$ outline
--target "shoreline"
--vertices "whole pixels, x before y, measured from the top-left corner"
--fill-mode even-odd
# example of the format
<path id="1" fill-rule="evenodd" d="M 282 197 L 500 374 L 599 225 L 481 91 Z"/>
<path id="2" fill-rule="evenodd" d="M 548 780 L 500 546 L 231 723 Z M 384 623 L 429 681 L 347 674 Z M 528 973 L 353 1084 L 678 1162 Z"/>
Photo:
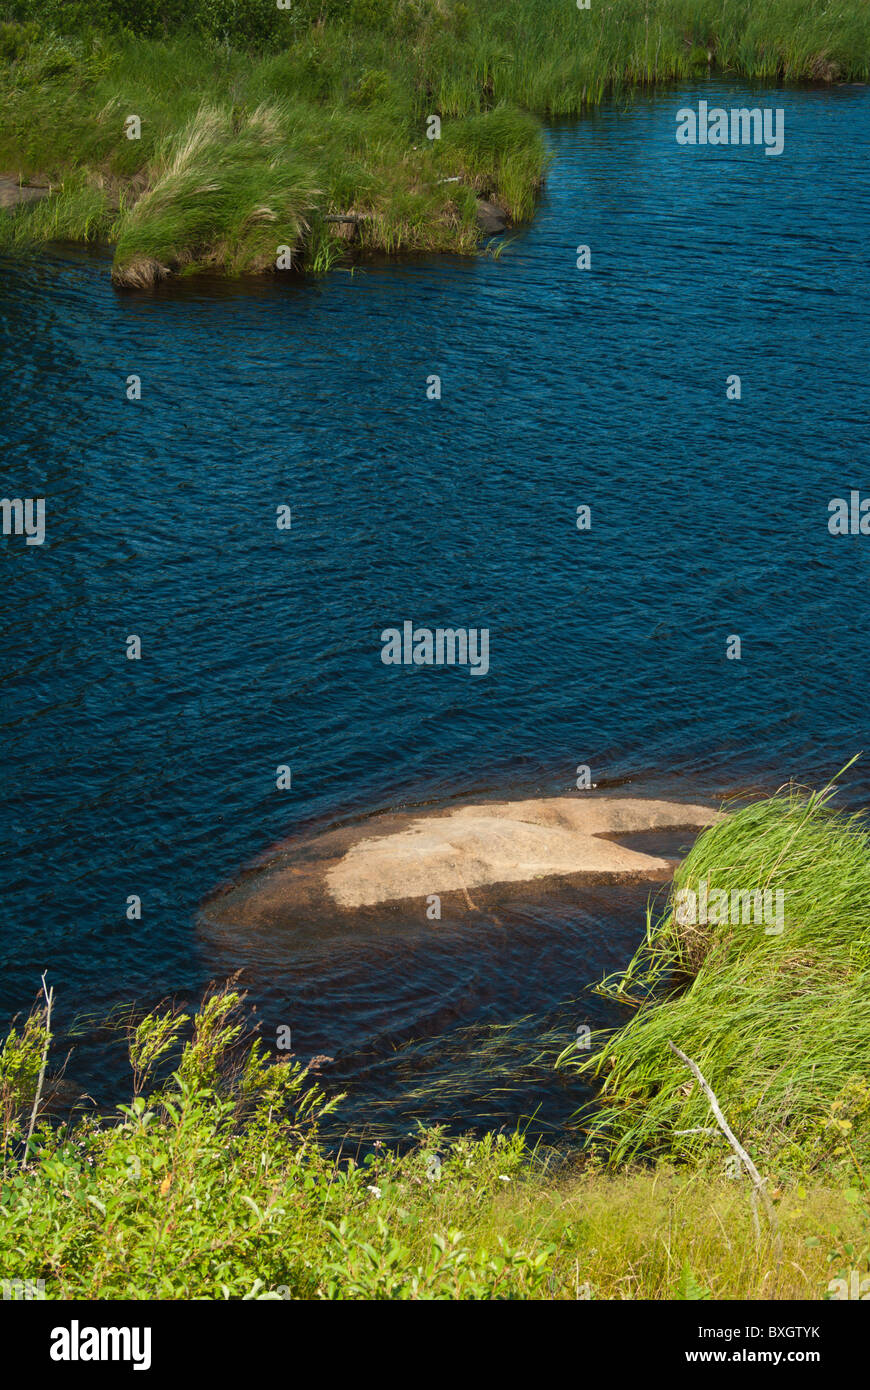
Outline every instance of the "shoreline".
<path id="1" fill-rule="evenodd" d="M 523 216 L 513 216 L 510 201 L 490 192 L 495 178 L 494 168 L 483 180 L 486 197 L 459 176 L 437 181 L 457 185 L 456 193 L 468 196 L 471 211 L 449 239 L 434 218 L 420 243 L 390 247 L 389 235 L 382 241 L 377 217 L 367 211 L 338 212 L 317 207 L 307 231 L 312 240 L 293 251 L 286 265 L 258 264 L 239 270 L 207 260 L 165 265 L 149 258 L 122 268 L 112 265 L 111 280 L 116 289 L 139 291 L 170 282 L 212 277 L 222 280 L 301 278 L 340 269 L 351 271 L 385 263 L 411 263 L 415 258 L 442 255 L 469 259 L 488 254 L 499 256 L 505 243 L 499 239 L 534 222 L 553 158 L 542 152 L 539 169 L 526 191 Z M 43 169 L 33 169 L 25 180 L 23 173 L 0 172 L 0 252 L 31 251 L 54 244 L 89 247 L 115 256 L 119 242 L 117 231 L 123 208 L 131 211 L 150 190 L 142 188 L 142 170 L 126 184 L 120 182 L 97 213 L 97 229 L 71 227 L 69 235 L 63 235 L 63 212 L 51 219 L 59 229 L 57 236 L 45 236 L 43 227 L 9 229 L 9 220 L 38 206 L 74 201 L 82 188 L 66 189 L 67 178 L 75 176 L 72 168 L 52 182 L 33 182 L 44 177 Z M 824 80 L 808 77 L 781 81 L 710 67 L 705 75 L 711 84 L 742 81 L 766 91 L 819 91 L 870 87 L 870 80 Z M 530 113 L 540 124 L 540 134 L 593 113 L 619 90 L 605 88 L 600 99 L 569 115 Z M 675 75 L 629 89 L 634 96 L 669 92 L 690 79 Z M 103 175 L 98 175 L 93 191 L 102 196 Z M 9 214 L 4 234 L 3 213 Z"/>
<path id="2" fill-rule="evenodd" d="M 795 11 L 789 0 L 737 1 L 726 15 L 712 0 L 699 0 L 691 31 L 669 0 L 629 3 L 617 24 L 608 10 L 564 14 L 564 6 L 517 0 L 502 14 L 481 0 L 446 0 L 420 11 L 408 0 L 367 0 L 315 23 L 270 16 L 269 26 L 228 31 L 217 45 L 208 13 L 193 8 L 186 27 L 157 37 L 145 23 L 139 35 L 103 25 L 74 35 L 41 23 L 29 0 L 17 0 L 22 20 L 2 25 L 0 95 L 8 114 L 0 146 L 7 200 L 19 179 L 31 186 L 0 221 L 0 249 L 12 251 L 58 240 L 114 247 L 113 282 L 135 289 L 206 272 L 229 277 L 297 271 L 319 274 L 384 255 L 480 253 L 482 240 L 532 219 L 549 163 L 542 125 L 591 112 L 605 102 L 702 81 L 823 89 L 870 80 L 870 20 L 861 6 L 822 17 Z"/>
<path id="3" fill-rule="evenodd" d="M 27 1131 L 36 1074 L 52 1025 L 44 1006 L 5 1044 L 15 1083 L 6 1096 L 5 1152 L 20 1169 L 0 1246 L 0 1275 L 43 1274 L 46 1298 L 246 1297 L 255 1274 L 265 1295 L 288 1298 L 625 1298 L 625 1268 L 634 1268 L 633 1298 L 852 1298 L 849 1269 L 866 1220 L 870 1098 L 866 1078 L 868 962 L 854 951 L 866 936 L 870 894 L 866 824 L 829 810 L 830 790 L 809 796 L 787 793 L 750 806 L 703 833 L 680 870 L 684 882 L 714 872 L 726 886 L 750 882 L 774 860 L 791 902 L 790 939 L 707 924 L 702 937 L 674 934 L 673 898 L 634 960 L 615 977 L 633 1017 L 586 1050 L 578 1039 L 556 1065 L 605 1078 L 575 1137 L 553 1146 L 527 1144 L 521 1128 L 474 1137 L 449 1135 L 444 1126 L 422 1123 L 413 1143 L 394 1147 L 379 1140 L 376 1111 L 366 1140 L 330 1154 L 317 1127 L 342 1099 L 326 1100 L 318 1084 L 319 1056 L 303 1067 L 291 1053 L 274 1059 L 247 1031 L 235 983 L 212 989 L 192 1019 L 174 1007 L 131 1024 L 128 1035 L 137 1098 L 117 1119 L 93 1114 L 59 1127 L 43 1119 L 32 1141 Z M 723 1148 L 704 1091 L 690 1082 L 664 1041 L 673 1033 L 711 1087 L 768 1191 L 763 1225 L 754 1220 L 749 1187 L 722 1174 Z M 691 976 L 643 1001 L 630 996 L 669 966 L 686 964 Z M 436 1247 L 462 1253 L 455 1268 L 426 1258 L 434 1237 Z M 812 1038 L 833 1033 L 838 1047 L 813 1048 Z M 56 1258 L 42 1270 L 47 1226 Z M 425 1074 L 416 1084 L 421 1105 L 427 1097 Z M 171 1245 L 162 1238 L 167 1218 L 174 1224 Z M 661 1244 L 668 1258 L 649 1259 Z"/>

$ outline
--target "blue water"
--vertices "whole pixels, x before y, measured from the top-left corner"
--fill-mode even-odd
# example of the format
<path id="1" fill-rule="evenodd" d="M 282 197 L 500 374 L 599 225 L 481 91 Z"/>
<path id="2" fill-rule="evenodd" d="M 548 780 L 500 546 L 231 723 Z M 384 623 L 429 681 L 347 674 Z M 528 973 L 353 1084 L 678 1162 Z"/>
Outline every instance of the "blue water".
<path id="1" fill-rule="evenodd" d="M 46 968 L 58 992 L 61 1026 L 127 1000 L 191 999 L 225 966 L 196 926 L 199 902 L 271 843 L 302 827 L 419 803 L 493 794 L 569 794 L 581 762 L 597 781 L 699 797 L 827 777 L 868 744 L 870 538 L 829 535 L 828 500 L 866 490 L 870 89 L 756 92 L 725 85 L 646 97 L 549 131 L 554 162 L 538 213 L 499 257 L 419 259 L 297 281 L 189 282 L 143 295 L 112 290 L 107 255 L 60 248 L 35 260 L 2 262 L 3 495 L 47 498 L 47 539 L 41 548 L 3 539 L 2 712 L 5 795 L 0 1017 L 28 1005 Z M 301 1051 L 376 1055 L 425 1032 L 419 1068 L 468 1065 L 468 1078 L 443 1113 L 459 1122 L 494 1112 L 457 1031 L 530 1016 L 529 1040 L 603 971 L 625 961 L 642 928 L 643 892 L 620 905 L 514 903 L 489 931 L 395 935 L 372 952 L 356 942 L 319 977 L 277 953 L 271 986 L 252 984 L 262 1017 L 295 1026 Z M 756 147 L 684 149 L 674 143 L 675 110 L 701 96 L 728 106 L 760 101 L 786 110 L 785 153 L 772 159 Z M 409 619 L 420 625 L 489 627 L 491 672 L 385 667 L 378 634 Z M 95 1028 L 81 1037 L 67 1073 L 105 1097 L 117 1088 L 123 1051 L 118 1036 Z M 383 1068 L 360 1072 L 355 1099 L 400 1108 L 407 1077 Z M 847 798 L 860 803 L 869 781 L 860 765 L 849 774 Z M 142 897 L 142 922 L 125 920 L 128 894 Z M 292 765 L 292 790 L 275 789 L 276 766 Z M 578 244 L 592 246 L 592 271 L 575 269 Z M 128 374 L 142 377 L 142 401 L 124 398 Z M 725 400 L 729 374 L 742 376 L 742 401 Z M 142 661 L 125 659 L 128 634 L 142 637 Z M 278 505 L 292 506 L 292 531 L 275 529 Z M 728 635 L 742 637 L 742 660 L 725 659 Z M 592 531 L 575 528 L 580 504 L 592 506 Z M 442 377 L 442 400 L 426 399 L 429 374 Z M 570 1110 L 570 1097 L 553 1091 L 551 1116 Z"/>

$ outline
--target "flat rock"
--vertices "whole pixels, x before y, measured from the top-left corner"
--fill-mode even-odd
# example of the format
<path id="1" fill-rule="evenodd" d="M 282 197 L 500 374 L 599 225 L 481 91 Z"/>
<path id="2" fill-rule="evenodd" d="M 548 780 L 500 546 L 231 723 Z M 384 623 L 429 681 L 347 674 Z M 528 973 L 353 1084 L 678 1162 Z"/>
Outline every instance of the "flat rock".
<path id="1" fill-rule="evenodd" d="M 473 804 L 445 809 L 376 815 L 360 825 L 345 827 L 280 846 L 232 887 L 215 896 L 205 907 L 211 921 L 253 926 L 281 925 L 303 915 L 330 916 L 440 894 L 456 893 L 468 900 L 469 889 L 577 877 L 602 882 L 670 878 L 675 861 L 618 844 L 617 837 L 642 833 L 704 828 L 719 821 L 723 814 L 708 807 L 661 800 L 587 795 Z"/>
<path id="2" fill-rule="evenodd" d="M 20 185 L 18 180 L 10 177 L 0 176 L 0 209 L 11 209 L 22 203 L 32 202 L 48 196 L 49 190 L 48 186 L 30 185 Z"/>
<path id="3" fill-rule="evenodd" d="M 420 819 L 399 834 L 363 839 L 326 872 L 327 888 L 340 907 L 359 907 L 385 901 L 467 889 L 486 884 L 529 881 L 579 873 L 608 877 L 656 873 L 670 868 L 669 861 L 627 848 L 603 836 L 707 825 L 717 816 L 707 808 L 646 800 L 555 798 L 551 799 L 462 807 L 445 816 Z"/>

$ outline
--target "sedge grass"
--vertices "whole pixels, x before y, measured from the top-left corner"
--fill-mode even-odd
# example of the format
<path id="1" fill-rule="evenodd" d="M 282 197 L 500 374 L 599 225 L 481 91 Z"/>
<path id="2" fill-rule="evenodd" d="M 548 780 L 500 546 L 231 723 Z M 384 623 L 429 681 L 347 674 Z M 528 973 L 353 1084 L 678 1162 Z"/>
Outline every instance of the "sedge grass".
<path id="1" fill-rule="evenodd" d="M 723 1162 L 727 1149 L 718 1135 L 676 1135 L 712 1125 L 705 1097 L 667 1045 L 671 1040 L 697 1063 L 719 1100 L 732 1128 L 754 1156 L 783 1173 L 810 1174 L 830 1170 L 854 1177 L 867 1170 L 870 1153 L 870 842 L 863 818 L 834 811 L 830 791 L 808 794 L 793 787 L 770 799 L 741 808 L 702 835 L 676 874 L 673 894 L 663 917 L 649 918 L 646 940 L 626 971 L 604 982 L 605 991 L 637 1008 L 630 1021 L 585 1058 L 563 1056 L 563 1060 L 601 1082 L 595 1110 L 585 1116 L 590 1140 L 604 1144 L 615 1164 L 643 1154 Z M 784 893 L 784 926 L 780 934 L 732 909 L 726 922 L 710 925 L 681 922 L 675 895 L 680 889 L 698 891 L 702 883 L 728 894 L 765 889 Z"/>

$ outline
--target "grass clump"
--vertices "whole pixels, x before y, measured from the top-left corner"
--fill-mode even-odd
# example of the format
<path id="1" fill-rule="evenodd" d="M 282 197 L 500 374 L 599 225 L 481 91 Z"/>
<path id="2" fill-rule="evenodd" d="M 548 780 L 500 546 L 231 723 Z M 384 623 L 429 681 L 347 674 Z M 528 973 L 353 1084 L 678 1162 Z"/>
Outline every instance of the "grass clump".
<path id="1" fill-rule="evenodd" d="M 286 107 L 260 105 L 249 117 L 204 105 L 177 136 L 169 139 L 157 154 L 149 180 L 150 187 L 121 222 L 112 274 L 117 283 L 142 289 L 173 272 L 216 267 L 233 274 L 263 270 L 276 264 L 276 248 L 283 245 L 287 262 L 299 255 L 317 193 L 314 173 L 304 158 L 292 156 L 292 123 Z"/>
<path id="2" fill-rule="evenodd" d="M 38 243 L 67 240 L 84 243 L 104 241 L 112 236 L 118 222 L 118 210 L 109 191 L 79 174 L 71 174 L 53 190 L 50 196 L 31 205 L 22 205 L 0 216 L 0 249 L 10 251 L 26 251 Z"/>
<path id="3" fill-rule="evenodd" d="M 705 1095 L 667 1045 L 672 1041 L 694 1060 L 717 1096 L 731 1127 L 757 1160 L 783 1174 L 809 1175 L 830 1172 L 862 1181 L 870 1160 L 870 1085 L 866 1074 L 870 1045 L 870 850 L 864 820 L 833 811 L 830 790 L 809 795 L 792 788 L 772 798 L 741 808 L 703 834 L 677 872 L 668 906 L 660 919 L 649 918 L 646 939 L 629 968 L 604 982 L 604 991 L 637 1009 L 630 1021 L 586 1059 L 562 1059 L 603 1080 L 596 1110 L 587 1120 L 591 1138 L 606 1145 L 612 1163 L 645 1154 L 723 1162 L 728 1148 L 717 1134 L 678 1136 L 675 1132 L 712 1126 Z M 781 933 L 770 929 L 737 894 L 781 891 L 784 916 Z M 700 894 L 705 883 L 708 897 L 728 910 L 710 912 L 710 922 L 691 921 L 686 892 Z"/>

